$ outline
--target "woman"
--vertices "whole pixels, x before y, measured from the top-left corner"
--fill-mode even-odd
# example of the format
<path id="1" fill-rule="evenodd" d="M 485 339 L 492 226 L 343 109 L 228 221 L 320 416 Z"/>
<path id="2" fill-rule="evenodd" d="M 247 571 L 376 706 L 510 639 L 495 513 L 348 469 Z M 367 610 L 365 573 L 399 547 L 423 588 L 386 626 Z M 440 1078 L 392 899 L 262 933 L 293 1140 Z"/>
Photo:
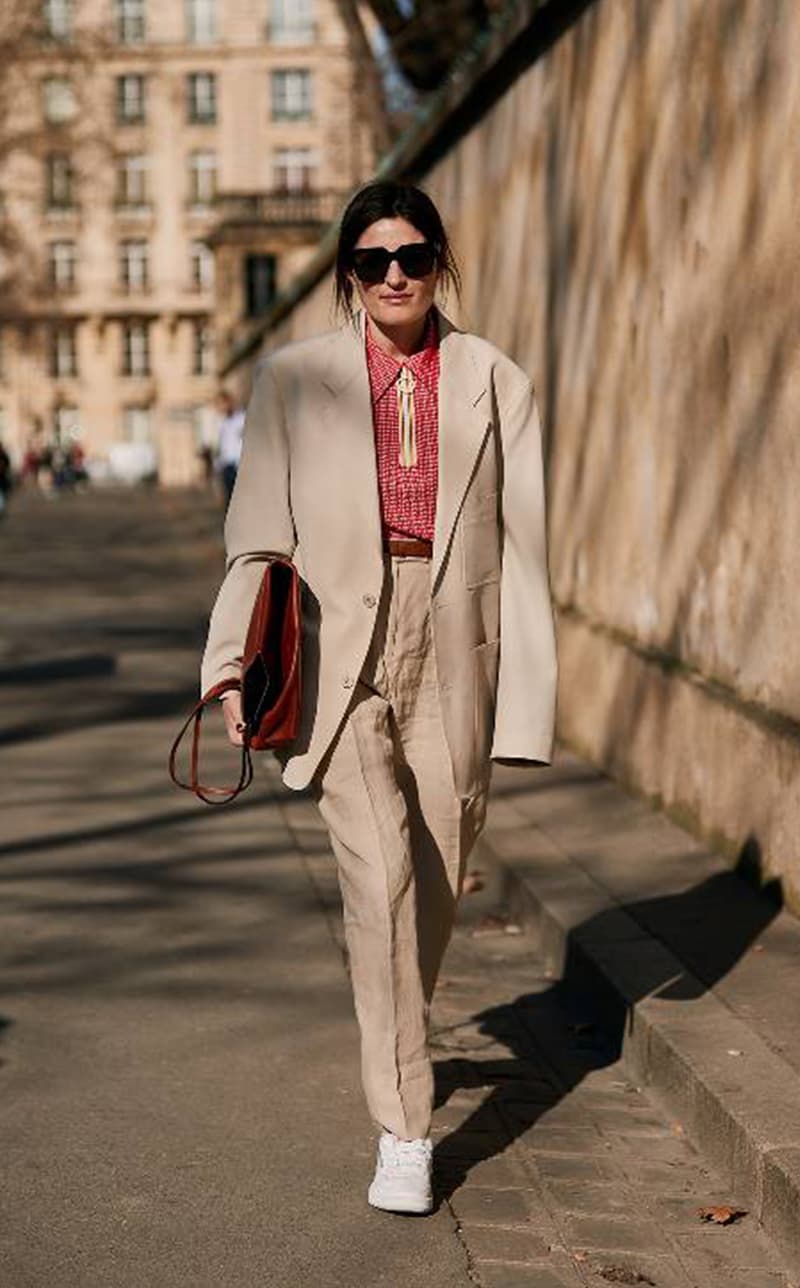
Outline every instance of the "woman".
<path id="1" fill-rule="evenodd" d="M 241 464 L 226 523 L 227 572 L 212 614 L 202 673 L 202 691 L 238 672 L 243 637 L 265 560 L 275 554 L 292 558 L 304 582 L 304 685 L 301 733 L 282 760 L 284 782 L 293 789 L 313 788 L 338 864 L 353 990 L 362 1039 L 363 1082 L 369 1109 L 381 1132 L 369 1203 L 386 1211 L 427 1212 L 432 1207 L 430 1119 L 434 1084 L 427 1040 L 428 1008 L 451 929 L 467 856 L 484 822 L 491 761 L 548 762 L 552 743 L 556 665 L 547 571 L 540 432 L 532 387 L 524 372 L 488 342 L 454 327 L 433 302 L 441 283 L 458 284 L 458 274 L 440 216 L 427 194 L 403 183 L 376 182 L 356 193 L 342 217 L 336 265 L 336 300 L 348 317 L 340 329 L 275 350 L 258 367 L 247 418 Z M 223 699 L 230 741 L 241 743 L 241 706 L 238 692 Z"/>

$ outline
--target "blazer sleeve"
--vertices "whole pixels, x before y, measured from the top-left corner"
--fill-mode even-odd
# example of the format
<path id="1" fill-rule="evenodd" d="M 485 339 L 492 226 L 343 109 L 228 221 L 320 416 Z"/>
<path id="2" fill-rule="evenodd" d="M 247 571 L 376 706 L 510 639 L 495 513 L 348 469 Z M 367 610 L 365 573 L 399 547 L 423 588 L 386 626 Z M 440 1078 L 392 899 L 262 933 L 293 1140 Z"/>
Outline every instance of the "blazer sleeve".
<path id="1" fill-rule="evenodd" d="M 289 449 L 284 412 L 275 375 L 266 358 L 257 368 L 245 422 L 241 460 L 225 523 L 226 573 L 213 607 L 201 669 L 201 694 L 205 693 L 222 679 L 238 678 L 247 628 L 266 560 L 277 554 L 290 559 L 295 551 L 296 539 L 289 494 Z"/>
<path id="2" fill-rule="evenodd" d="M 500 416 L 503 457 L 502 494 L 502 545 L 500 651 L 492 759 L 549 763 L 552 755 L 557 679 L 556 645 L 548 573 L 541 427 L 534 392 L 527 379 L 522 396 L 517 398 L 512 413 Z"/>

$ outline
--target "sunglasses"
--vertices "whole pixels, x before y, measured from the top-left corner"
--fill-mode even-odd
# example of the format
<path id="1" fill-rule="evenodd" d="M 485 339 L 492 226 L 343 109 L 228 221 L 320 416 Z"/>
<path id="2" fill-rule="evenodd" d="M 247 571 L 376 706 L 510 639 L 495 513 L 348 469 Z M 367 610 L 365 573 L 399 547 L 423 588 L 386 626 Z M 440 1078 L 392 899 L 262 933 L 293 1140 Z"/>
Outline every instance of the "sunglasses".
<path id="1" fill-rule="evenodd" d="M 391 251 L 382 247 L 355 249 L 351 254 L 351 269 L 364 285 L 375 285 L 384 281 L 391 263 L 396 260 L 403 274 L 410 279 L 421 279 L 433 271 L 437 255 L 437 248 L 431 242 L 418 242 L 403 245 Z"/>

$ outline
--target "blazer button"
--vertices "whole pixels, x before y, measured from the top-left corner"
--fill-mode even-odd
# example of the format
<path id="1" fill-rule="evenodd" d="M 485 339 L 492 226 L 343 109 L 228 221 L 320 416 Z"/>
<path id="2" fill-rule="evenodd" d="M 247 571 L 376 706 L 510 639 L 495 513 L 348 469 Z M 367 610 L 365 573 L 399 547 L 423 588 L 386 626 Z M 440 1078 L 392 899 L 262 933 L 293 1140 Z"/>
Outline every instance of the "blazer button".
<path id="1" fill-rule="evenodd" d="M 354 686 L 354 678 L 348 674 L 343 677 L 342 683 L 344 688 L 349 689 Z"/>
<path id="2" fill-rule="evenodd" d="M 362 597 L 362 601 L 365 606 L 371 608 L 375 607 L 377 601 L 375 596 L 369 593 L 365 593 Z"/>

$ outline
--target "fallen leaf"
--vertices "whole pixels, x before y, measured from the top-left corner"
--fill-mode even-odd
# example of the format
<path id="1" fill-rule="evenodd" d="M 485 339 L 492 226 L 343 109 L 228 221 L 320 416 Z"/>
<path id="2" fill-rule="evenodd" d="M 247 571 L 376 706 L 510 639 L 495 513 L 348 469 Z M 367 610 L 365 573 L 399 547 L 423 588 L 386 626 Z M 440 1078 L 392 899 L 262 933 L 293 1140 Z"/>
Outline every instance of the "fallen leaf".
<path id="1" fill-rule="evenodd" d="M 701 1220 L 720 1225 L 727 1225 L 732 1224 L 748 1214 L 746 1210 L 728 1205 L 714 1205 L 710 1206 L 697 1208 L 697 1213 Z"/>
<path id="2" fill-rule="evenodd" d="M 597 1274 L 608 1282 L 626 1285 L 644 1285 L 650 1288 L 656 1288 L 655 1282 L 646 1275 L 631 1267 L 616 1265 L 597 1265 L 593 1267 Z"/>

